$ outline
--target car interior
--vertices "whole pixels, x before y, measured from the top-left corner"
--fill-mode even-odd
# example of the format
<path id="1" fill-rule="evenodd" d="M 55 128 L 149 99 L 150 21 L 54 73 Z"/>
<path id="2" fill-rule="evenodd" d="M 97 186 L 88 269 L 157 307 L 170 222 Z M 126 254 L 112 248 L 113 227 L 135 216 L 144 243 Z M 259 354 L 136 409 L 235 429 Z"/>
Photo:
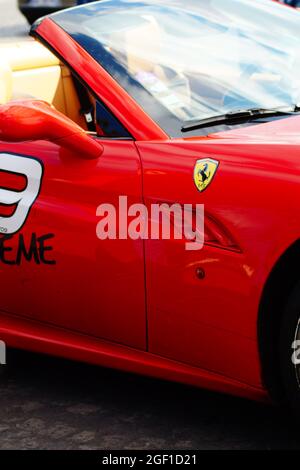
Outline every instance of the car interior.
<path id="1" fill-rule="evenodd" d="M 29 40 L 18 43 L 2 44 L 0 48 L 0 104 L 5 104 L 12 100 L 20 99 L 33 98 L 45 101 L 86 130 L 89 130 L 83 114 L 81 111 L 81 105 L 75 80 L 67 66 L 62 63 L 49 51 L 39 43 Z M 88 97 L 95 105 L 95 99 L 91 96 Z"/>

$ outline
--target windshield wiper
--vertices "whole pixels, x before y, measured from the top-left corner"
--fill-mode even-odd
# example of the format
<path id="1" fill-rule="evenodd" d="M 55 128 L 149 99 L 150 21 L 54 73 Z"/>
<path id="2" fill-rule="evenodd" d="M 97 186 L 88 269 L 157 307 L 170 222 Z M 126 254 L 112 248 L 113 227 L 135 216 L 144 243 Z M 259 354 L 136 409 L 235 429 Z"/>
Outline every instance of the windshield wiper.
<path id="1" fill-rule="evenodd" d="M 264 117 L 282 116 L 287 115 L 291 115 L 299 111 L 298 107 L 288 108 L 290 109 L 284 108 L 278 109 L 274 108 L 272 109 L 256 108 L 244 110 L 233 111 L 226 114 L 214 116 L 206 118 L 199 120 L 193 120 L 185 121 L 181 129 L 181 132 L 187 132 L 203 128 L 216 126 L 221 125 L 235 125 L 240 124 Z"/>

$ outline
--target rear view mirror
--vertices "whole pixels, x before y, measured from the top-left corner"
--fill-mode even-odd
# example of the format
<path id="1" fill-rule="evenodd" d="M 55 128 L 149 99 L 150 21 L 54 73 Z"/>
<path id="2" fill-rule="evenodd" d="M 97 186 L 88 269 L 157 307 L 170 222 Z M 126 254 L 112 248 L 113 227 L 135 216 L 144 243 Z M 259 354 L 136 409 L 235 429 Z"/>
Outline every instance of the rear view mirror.
<path id="1" fill-rule="evenodd" d="M 7 104 L 0 106 L 0 140 L 8 142 L 17 142 L 41 140 L 47 140 L 68 149 L 77 155 L 87 159 L 98 158 L 103 151 L 102 145 L 90 136 L 79 126 L 71 120 L 53 108 L 46 102 L 35 100 L 25 100 L 23 101 L 13 101 Z"/>

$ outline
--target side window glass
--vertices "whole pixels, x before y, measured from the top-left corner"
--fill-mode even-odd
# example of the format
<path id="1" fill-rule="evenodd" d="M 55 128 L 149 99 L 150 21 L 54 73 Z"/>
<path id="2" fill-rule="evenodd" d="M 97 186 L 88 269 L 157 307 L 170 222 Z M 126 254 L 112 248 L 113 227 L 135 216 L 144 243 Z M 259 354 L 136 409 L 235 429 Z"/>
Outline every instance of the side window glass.
<path id="1" fill-rule="evenodd" d="M 127 130 L 121 124 L 101 102 L 97 101 L 96 104 L 96 131 L 99 136 L 113 137 L 117 138 L 118 137 L 129 138 L 131 137 Z"/>

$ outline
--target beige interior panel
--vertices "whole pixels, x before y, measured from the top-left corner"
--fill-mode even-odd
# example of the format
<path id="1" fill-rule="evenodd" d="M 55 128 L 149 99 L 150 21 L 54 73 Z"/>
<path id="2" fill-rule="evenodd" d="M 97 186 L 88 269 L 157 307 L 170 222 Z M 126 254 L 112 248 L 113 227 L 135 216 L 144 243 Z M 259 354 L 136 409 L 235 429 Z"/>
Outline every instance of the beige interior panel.
<path id="1" fill-rule="evenodd" d="M 13 72 L 13 99 L 26 98 L 36 98 L 47 102 L 54 105 L 58 110 L 65 114 L 66 110 L 64 92 L 61 77 L 61 69 L 59 65 L 55 66 L 38 68 Z"/>
<path id="2" fill-rule="evenodd" d="M 68 117 L 78 124 L 86 130 L 87 129 L 84 117 L 80 113 L 80 109 L 81 107 L 70 71 L 65 65 L 61 65 L 61 74 L 65 99 L 66 112 L 65 113 Z"/>
<path id="3" fill-rule="evenodd" d="M 87 130 L 84 118 L 80 114 L 80 104 L 73 81 L 72 75 L 67 67 L 63 64 L 50 52 L 42 45 L 37 42 L 28 40 L 21 42 L 5 44 L 0 45 L 0 104 L 5 103 L 12 99 L 21 99 L 32 98 L 46 101 L 75 122 L 80 125 Z"/>
<path id="4" fill-rule="evenodd" d="M 0 105 L 6 103 L 11 100 L 12 96 L 12 90 L 13 84 L 12 71 L 8 63 L 0 59 Z"/>
<path id="5" fill-rule="evenodd" d="M 59 60 L 41 44 L 36 41 L 26 40 L 25 41 L 13 43 L 3 43 L 0 47 L 0 57 L 8 63 L 13 71 L 37 68 L 48 66 L 59 65 Z"/>

